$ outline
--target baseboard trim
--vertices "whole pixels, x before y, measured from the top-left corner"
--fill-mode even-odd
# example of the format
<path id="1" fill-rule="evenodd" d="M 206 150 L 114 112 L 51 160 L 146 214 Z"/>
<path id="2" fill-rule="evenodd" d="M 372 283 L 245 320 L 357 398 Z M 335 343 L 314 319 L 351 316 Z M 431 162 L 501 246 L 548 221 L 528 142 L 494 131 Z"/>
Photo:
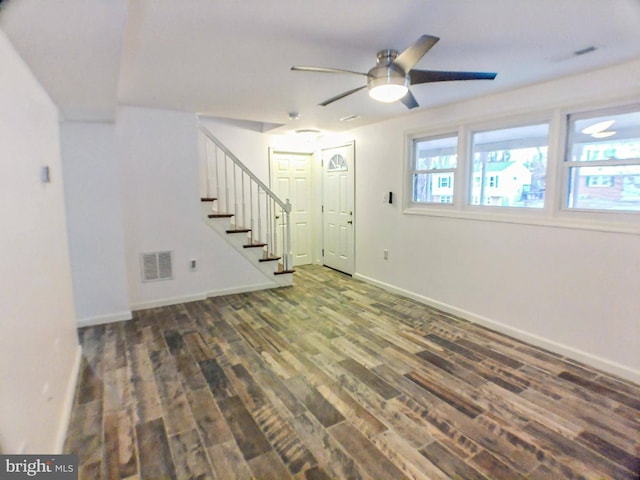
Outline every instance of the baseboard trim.
<path id="1" fill-rule="evenodd" d="M 636 383 L 640 383 L 640 371 L 613 361 L 547 338 L 522 330 L 474 313 L 395 286 L 360 274 L 356 274 L 352 277 L 382 288 L 388 291 L 407 297 L 424 304 L 438 309 L 444 312 L 486 327 L 538 347 L 543 348 L 583 363 L 592 367 L 621 377 Z"/>
<path id="2" fill-rule="evenodd" d="M 76 354 L 65 392 L 62 415 L 59 422 L 58 432 L 55 439 L 54 450 L 55 454 L 62 454 L 67 434 L 72 412 L 74 402 L 76 386 L 79 379 L 80 370 L 82 358 L 82 345 L 77 345 Z"/>
<path id="3" fill-rule="evenodd" d="M 98 325 L 102 324 L 113 323 L 123 321 L 127 321 L 132 319 L 132 312 L 129 310 L 126 311 L 103 315 L 82 318 L 77 320 L 77 324 L 78 328 Z"/>
<path id="4" fill-rule="evenodd" d="M 132 305 L 132 311 L 142 310 L 146 309 L 173 305 L 178 304 L 204 300 L 207 298 L 234 294 L 245 293 L 262 290 L 277 288 L 281 286 L 277 283 L 271 282 L 273 283 L 263 283 L 208 291 L 200 294 L 156 300 Z"/>
<path id="5" fill-rule="evenodd" d="M 206 299 L 206 295 L 203 293 L 199 294 L 189 295 L 186 296 L 162 299 L 139 303 L 131 306 L 132 311 L 144 310 L 146 309 L 167 306 L 179 304 L 184 303 L 188 303 L 196 301 L 200 301 Z"/>
<path id="6" fill-rule="evenodd" d="M 282 286 L 276 283 L 263 283 L 240 287 L 236 287 L 210 291 L 206 293 L 206 298 L 220 296 L 237 294 L 270 289 L 277 288 Z"/>

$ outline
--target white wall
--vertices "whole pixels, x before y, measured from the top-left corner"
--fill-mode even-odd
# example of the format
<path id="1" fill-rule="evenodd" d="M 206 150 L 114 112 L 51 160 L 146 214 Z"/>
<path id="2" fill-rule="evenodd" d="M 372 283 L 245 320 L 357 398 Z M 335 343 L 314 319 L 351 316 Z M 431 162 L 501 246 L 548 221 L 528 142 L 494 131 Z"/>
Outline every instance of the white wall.
<path id="1" fill-rule="evenodd" d="M 129 293 L 132 309 L 190 300 L 229 291 L 257 288 L 265 283 L 265 277 L 256 267 L 232 248 L 203 222 L 200 215 L 199 162 L 197 121 L 195 114 L 144 108 L 124 107 L 119 110 L 116 123 L 118 157 L 122 197 L 126 262 Z M 139 257 L 142 252 L 173 251 L 174 280 L 142 283 Z M 198 268 L 194 273 L 188 269 L 191 258 L 197 260 Z"/>
<path id="2" fill-rule="evenodd" d="M 125 262 L 121 196 L 116 148 L 115 125 L 111 123 L 88 123 L 66 122 L 61 125 L 61 142 L 65 183 L 65 195 L 76 314 L 79 326 L 131 319 Z"/>
<path id="3" fill-rule="evenodd" d="M 0 367 L 0 448 L 3 453 L 60 453 L 72 400 L 80 354 L 75 328 L 75 318 L 65 216 L 57 109 L 16 52 L 4 34 L 0 32 L 0 148 Z M 41 183 L 41 168 L 44 164 L 50 167 L 51 183 Z"/>
<path id="4" fill-rule="evenodd" d="M 268 151 L 270 144 L 271 135 L 263 133 L 251 128 L 256 125 L 252 122 L 245 122 L 205 117 L 201 117 L 199 122 L 220 141 L 244 164 L 262 181 L 269 186 L 269 166 Z"/>
<path id="5" fill-rule="evenodd" d="M 114 124 L 69 122 L 62 125 L 62 149 L 65 173 L 71 260 L 79 326 L 130 319 L 131 310 L 203 298 L 207 296 L 265 287 L 268 282 L 256 268 L 202 222 L 200 217 L 199 184 L 203 178 L 199 168 L 198 134 L 196 118 L 194 114 L 154 109 L 122 107 Z M 213 122 L 214 131 L 254 168 L 264 175 L 268 172 L 265 135 L 221 122 Z M 174 256 L 174 279 L 169 281 L 142 283 L 139 256 L 143 252 L 171 250 Z M 194 273 L 188 268 L 190 259 L 196 259 L 198 266 Z"/>
<path id="6" fill-rule="evenodd" d="M 285 134 L 263 133 L 256 129 L 256 122 L 243 122 L 207 117 L 202 117 L 199 122 L 238 157 L 264 184 L 271 188 L 269 151 L 292 152 L 307 153 L 312 155 L 311 172 L 312 203 L 311 208 L 311 225 L 312 231 L 311 250 L 313 263 L 322 263 L 321 254 L 322 247 L 321 202 L 322 171 L 320 163 L 321 156 L 317 141 L 293 133 Z M 201 144 L 201 192 L 206 193 L 205 178 L 205 147 Z"/>
<path id="7" fill-rule="evenodd" d="M 403 214 L 401 201 L 387 206 L 382 201 L 384 192 L 392 191 L 401 200 L 406 133 L 419 128 L 436 130 L 444 126 L 455 126 L 471 121 L 539 112 L 557 112 L 573 105 L 595 105 L 619 96 L 637 100 L 640 96 L 640 61 L 621 66 L 445 107 L 432 109 L 348 132 L 356 139 L 356 271 L 359 276 L 532 342 L 640 382 L 640 239 L 639 234 L 564 228 L 551 225 L 538 226 L 480 220 Z M 383 260 L 383 249 L 389 249 L 389 260 Z"/>

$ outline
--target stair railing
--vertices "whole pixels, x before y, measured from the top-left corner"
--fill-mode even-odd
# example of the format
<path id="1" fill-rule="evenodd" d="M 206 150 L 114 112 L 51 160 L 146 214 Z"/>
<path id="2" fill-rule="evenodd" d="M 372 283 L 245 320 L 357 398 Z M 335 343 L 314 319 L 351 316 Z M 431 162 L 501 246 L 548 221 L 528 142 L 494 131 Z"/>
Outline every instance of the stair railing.
<path id="1" fill-rule="evenodd" d="M 265 249 L 266 258 L 278 257 L 282 259 L 283 271 L 289 271 L 293 269 L 291 249 L 291 232 L 290 219 L 291 205 L 288 198 L 284 202 L 210 132 L 201 125 L 200 130 L 205 138 L 206 178 L 206 197 L 216 197 L 216 211 L 234 215 L 232 230 L 249 229 L 248 235 L 250 244 L 261 246 Z"/>

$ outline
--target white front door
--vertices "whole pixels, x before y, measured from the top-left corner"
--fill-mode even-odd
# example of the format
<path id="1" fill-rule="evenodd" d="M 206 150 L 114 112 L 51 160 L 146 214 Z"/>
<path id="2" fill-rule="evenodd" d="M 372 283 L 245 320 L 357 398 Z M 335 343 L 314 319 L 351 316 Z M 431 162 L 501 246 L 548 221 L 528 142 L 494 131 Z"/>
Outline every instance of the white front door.
<path id="1" fill-rule="evenodd" d="M 270 155 L 271 188 L 278 197 L 284 201 L 289 198 L 292 208 L 290 216 L 291 228 L 291 246 L 293 265 L 297 266 L 311 263 L 312 256 L 311 227 L 311 154 L 272 151 Z"/>
<path id="2" fill-rule="evenodd" d="M 352 275 L 355 269 L 354 224 L 354 192 L 355 144 L 352 142 L 342 146 L 322 150 L 323 168 L 323 237 L 324 265 L 346 273 Z"/>

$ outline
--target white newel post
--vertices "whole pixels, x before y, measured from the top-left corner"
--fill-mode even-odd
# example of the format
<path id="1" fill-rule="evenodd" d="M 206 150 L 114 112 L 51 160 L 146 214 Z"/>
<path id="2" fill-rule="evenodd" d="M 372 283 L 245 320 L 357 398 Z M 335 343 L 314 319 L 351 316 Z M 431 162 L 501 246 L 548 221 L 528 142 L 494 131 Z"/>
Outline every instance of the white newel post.
<path id="1" fill-rule="evenodd" d="M 284 266 L 285 270 L 292 270 L 293 267 L 292 262 L 291 239 L 291 234 L 290 213 L 292 209 L 292 206 L 288 197 L 285 201 L 284 216 L 285 214 L 285 234 L 284 259 Z"/>

